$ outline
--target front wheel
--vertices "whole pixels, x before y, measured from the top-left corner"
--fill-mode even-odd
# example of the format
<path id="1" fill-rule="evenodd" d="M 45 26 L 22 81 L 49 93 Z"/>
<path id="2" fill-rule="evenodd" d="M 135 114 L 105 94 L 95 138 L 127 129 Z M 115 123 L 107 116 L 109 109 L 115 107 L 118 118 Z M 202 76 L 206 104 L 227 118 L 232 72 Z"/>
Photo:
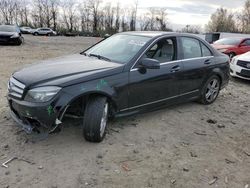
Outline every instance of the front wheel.
<path id="1" fill-rule="evenodd" d="M 217 98 L 219 94 L 220 90 L 220 78 L 218 76 L 214 75 L 215 76 L 211 76 L 204 85 L 203 90 L 202 88 L 201 98 L 200 102 L 205 105 L 212 104 Z"/>
<path id="2" fill-rule="evenodd" d="M 101 142 L 105 136 L 106 132 L 106 128 L 108 117 L 109 105 L 106 97 L 102 97 L 96 96 L 98 97 L 90 97 L 88 100 L 85 110 L 83 124 L 83 135 L 87 141 L 94 142 Z"/>

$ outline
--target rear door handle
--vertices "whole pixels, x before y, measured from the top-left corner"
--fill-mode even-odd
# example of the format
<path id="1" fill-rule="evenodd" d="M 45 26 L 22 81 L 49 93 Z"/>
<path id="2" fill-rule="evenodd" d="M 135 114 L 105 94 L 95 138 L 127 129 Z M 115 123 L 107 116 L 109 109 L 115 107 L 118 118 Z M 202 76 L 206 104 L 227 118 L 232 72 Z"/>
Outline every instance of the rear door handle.
<path id="1" fill-rule="evenodd" d="M 179 65 L 177 65 L 173 67 L 172 66 L 171 70 L 172 74 L 174 72 L 177 72 L 181 69 Z"/>
<path id="2" fill-rule="evenodd" d="M 208 64 L 208 65 L 212 63 L 211 59 L 206 59 L 204 62 L 204 64 Z"/>

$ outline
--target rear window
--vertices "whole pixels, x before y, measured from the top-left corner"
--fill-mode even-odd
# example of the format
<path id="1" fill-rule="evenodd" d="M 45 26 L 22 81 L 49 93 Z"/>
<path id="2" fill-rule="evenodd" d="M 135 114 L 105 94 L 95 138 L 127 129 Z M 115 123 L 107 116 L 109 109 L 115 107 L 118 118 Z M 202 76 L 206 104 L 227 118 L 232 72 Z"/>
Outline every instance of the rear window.
<path id="1" fill-rule="evenodd" d="M 185 37 L 181 37 L 183 51 L 183 55 L 184 59 L 196 58 L 197 57 L 202 57 L 202 53 L 200 45 L 200 42 L 196 39 Z"/>
<path id="2" fill-rule="evenodd" d="M 212 54 L 210 50 L 209 50 L 207 46 L 205 46 L 202 42 L 201 45 L 203 57 L 212 56 Z"/>

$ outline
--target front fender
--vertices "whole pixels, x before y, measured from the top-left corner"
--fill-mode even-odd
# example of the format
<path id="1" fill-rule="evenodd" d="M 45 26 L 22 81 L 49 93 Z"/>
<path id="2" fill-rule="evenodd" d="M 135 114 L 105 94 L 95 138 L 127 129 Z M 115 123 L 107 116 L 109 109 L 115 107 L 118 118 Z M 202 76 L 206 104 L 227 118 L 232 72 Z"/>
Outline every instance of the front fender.
<path id="1" fill-rule="evenodd" d="M 56 112 L 59 119 L 61 119 L 69 104 L 70 104 L 78 98 L 84 96 L 92 94 L 99 94 L 105 96 L 111 100 L 113 104 L 117 107 L 116 105 L 118 100 L 118 95 L 116 90 L 107 79 L 103 78 L 104 79 L 100 79 L 87 82 L 70 86 L 63 88 L 58 95 L 57 98 L 54 103 L 51 104 Z"/>

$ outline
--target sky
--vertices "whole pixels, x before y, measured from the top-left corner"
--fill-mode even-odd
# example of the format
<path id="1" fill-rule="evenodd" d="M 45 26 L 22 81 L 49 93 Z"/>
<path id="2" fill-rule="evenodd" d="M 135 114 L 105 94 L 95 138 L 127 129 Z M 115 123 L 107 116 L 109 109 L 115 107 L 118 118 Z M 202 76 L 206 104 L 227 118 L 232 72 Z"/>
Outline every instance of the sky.
<path id="1" fill-rule="evenodd" d="M 240 11 L 244 4 L 245 0 L 139 0 L 139 14 L 149 7 L 163 7 L 167 8 L 168 17 L 168 21 L 171 27 L 176 30 L 181 28 L 187 25 L 200 25 L 204 28 L 205 24 L 209 21 L 211 14 L 215 12 L 217 8 L 221 7 L 230 9 L 233 12 Z M 115 3 L 118 2 L 123 6 L 129 6 L 135 2 L 135 0 L 108 0 Z"/>

